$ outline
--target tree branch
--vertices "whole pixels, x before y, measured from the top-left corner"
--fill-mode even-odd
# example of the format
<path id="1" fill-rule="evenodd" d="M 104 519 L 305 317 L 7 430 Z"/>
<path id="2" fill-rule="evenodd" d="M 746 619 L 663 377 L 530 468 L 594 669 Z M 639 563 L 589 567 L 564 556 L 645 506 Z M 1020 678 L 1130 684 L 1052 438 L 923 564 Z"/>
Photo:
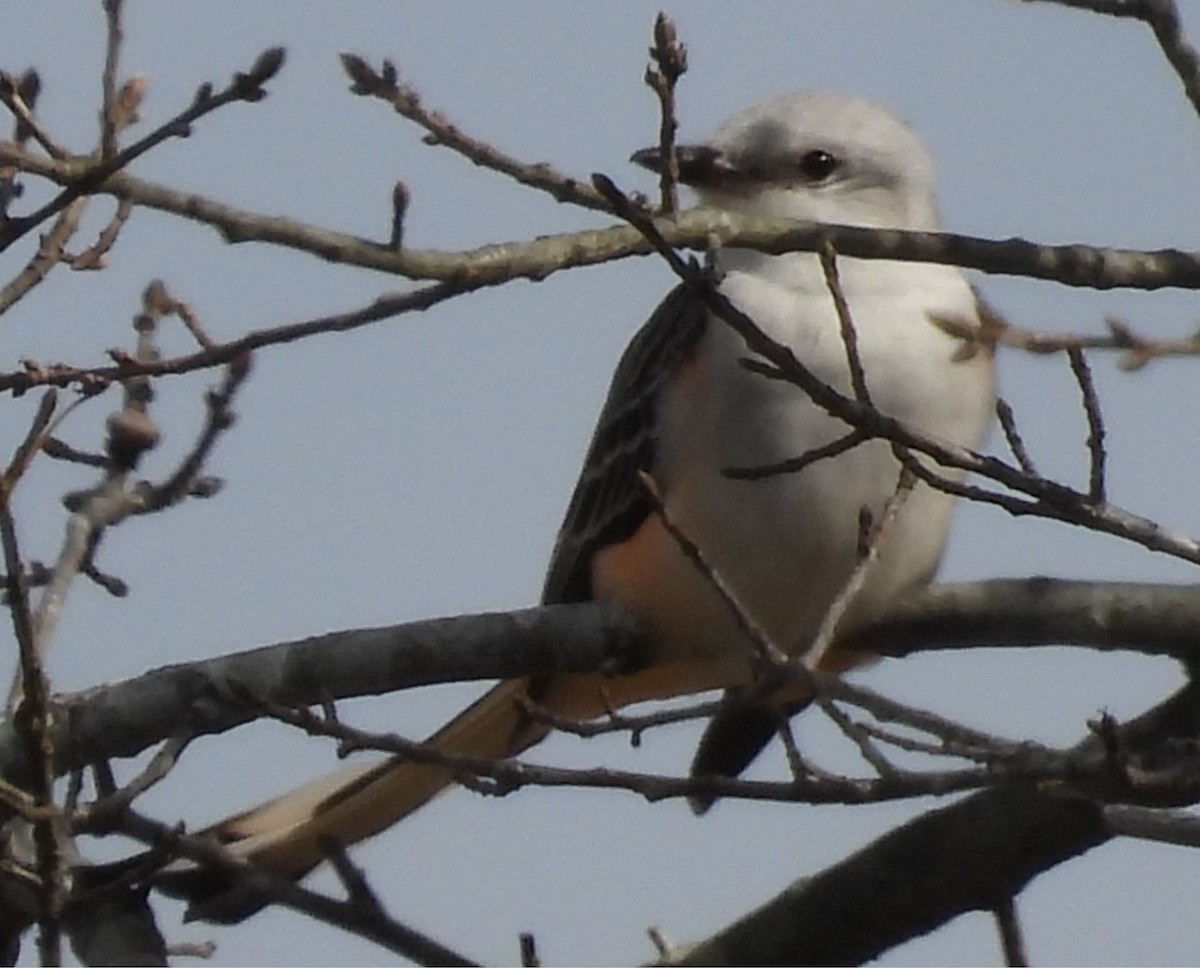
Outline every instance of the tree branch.
<path id="1" fill-rule="evenodd" d="M 540 673 L 631 670 L 637 666 L 642 646 L 628 620 L 614 608 L 597 602 L 426 621 L 376 629 L 345 631 L 155 670 L 127 681 L 57 698 L 52 734 L 58 770 L 66 772 L 109 757 L 130 757 L 185 730 L 197 736 L 222 732 L 264 715 L 259 699 L 293 707 L 358 696 L 378 695 L 433 683 L 509 678 Z M 1200 648 L 1193 632 L 1200 626 L 1200 600 L 1195 587 L 1073 582 L 1042 578 L 935 586 L 896 604 L 889 616 L 854 637 L 852 646 L 899 655 L 927 649 L 1072 644 L 1104 650 L 1125 649 L 1200 663 Z M 31 768 L 8 723 L 0 725 L 0 774 L 18 784 L 27 783 Z"/>
<path id="2" fill-rule="evenodd" d="M 1003 900 L 1014 897 L 1039 873 L 1104 842 L 1109 836 L 1100 806 L 1083 799 L 1057 796 L 1020 785 L 984 791 L 948 808 L 933 811 L 895 829 L 857 853 L 818 874 L 798 880 L 766 904 L 666 964 L 682 966 L 859 965 L 908 940 L 924 934 L 968 911 L 991 911 Z"/>
<path id="3" fill-rule="evenodd" d="M 773 254 L 795 251 L 817 252 L 828 242 L 844 257 L 944 263 L 1000 275 L 1012 275 L 1055 281 L 1071 286 L 1104 289 L 1200 289 L 1200 253 L 1175 249 L 1140 251 L 1077 244 L 1045 245 L 1021 239 L 992 240 L 958 234 L 889 230 L 748 217 L 700 208 L 653 221 L 663 238 L 672 246 L 705 252 L 717 236 L 723 245 L 750 248 Z M 442 280 L 475 289 L 523 278 L 540 280 L 558 271 L 651 253 L 653 249 L 635 228 L 621 226 L 540 238 L 526 242 L 499 243 L 460 253 L 392 246 L 278 216 L 252 212 L 152 182 L 119 171 L 75 194 L 106 194 L 213 226 L 230 242 L 258 241 L 307 253 L 337 264 L 372 269 L 413 279 Z M 0 165 L 10 165 L 66 187 L 94 177 L 88 159 L 55 160 L 31 155 L 13 142 L 0 142 Z"/>

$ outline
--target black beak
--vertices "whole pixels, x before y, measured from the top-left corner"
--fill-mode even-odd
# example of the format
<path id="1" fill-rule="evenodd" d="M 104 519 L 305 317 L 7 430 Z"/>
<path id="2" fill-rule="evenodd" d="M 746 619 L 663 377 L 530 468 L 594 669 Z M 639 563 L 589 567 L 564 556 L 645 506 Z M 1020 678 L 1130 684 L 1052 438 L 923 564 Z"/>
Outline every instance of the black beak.
<path id="1" fill-rule="evenodd" d="M 687 185 L 700 186 L 713 183 L 733 174 L 733 170 L 718 150 L 705 145 L 677 145 L 676 150 L 679 166 L 680 182 Z M 631 157 L 632 162 L 657 173 L 661 173 L 663 165 L 663 156 L 659 146 L 636 151 Z"/>

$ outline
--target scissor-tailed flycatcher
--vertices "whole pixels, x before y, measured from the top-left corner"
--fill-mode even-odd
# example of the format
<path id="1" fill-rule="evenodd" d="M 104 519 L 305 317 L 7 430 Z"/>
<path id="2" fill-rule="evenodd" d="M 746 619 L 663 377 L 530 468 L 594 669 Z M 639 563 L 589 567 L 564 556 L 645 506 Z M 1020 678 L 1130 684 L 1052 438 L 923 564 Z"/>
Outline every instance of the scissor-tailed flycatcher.
<path id="1" fill-rule="evenodd" d="M 512 756 L 543 738 L 549 729 L 517 702 L 522 693 L 560 717 L 587 719 L 624 704 L 747 684 L 754 655 L 727 602 L 666 528 L 638 474 L 646 471 L 658 485 L 665 514 L 698 548 L 756 626 L 785 653 L 802 656 L 857 565 L 863 508 L 878 517 L 897 485 L 900 466 L 888 441 L 873 439 L 795 472 L 753 481 L 731 479 L 722 469 L 772 465 L 843 437 L 850 428 L 811 402 L 798 387 L 749 371 L 741 361 L 750 354 L 740 336 L 711 314 L 694 290 L 682 285 L 670 293 L 634 338 L 617 370 L 552 557 L 542 601 L 612 600 L 640 620 L 654 660 L 646 670 L 628 676 L 568 675 L 502 682 L 429 739 L 438 749 L 487 757 Z M 868 102 L 824 94 L 798 94 L 769 99 L 734 116 L 704 145 L 679 148 L 680 176 L 711 207 L 759 215 L 888 228 L 936 230 L 932 164 L 908 127 Z M 840 258 L 838 267 L 870 399 L 879 411 L 945 441 L 975 448 L 984 434 L 993 401 L 991 352 L 947 334 L 932 318 L 951 317 L 978 330 L 983 310 L 959 270 L 940 265 Z M 433 766 L 393 760 L 320 780 L 210 828 L 232 849 L 279 873 L 300 877 L 321 860 L 323 836 L 348 845 L 389 827 L 453 782 L 452 772 Z M 727 250 L 717 254 L 723 294 L 828 384 L 852 396 L 848 351 L 831 294 L 816 255 Z M 940 557 L 953 506 L 950 496 L 919 483 L 901 507 L 879 555 L 841 619 L 842 633 L 878 615 L 893 597 L 930 580 Z M 765 741 L 761 718 L 731 715 L 711 730 L 696 766 L 702 771 L 737 773 Z M 821 658 L 823 668 L 844 668 L 864 659 L 832 649 Z M 633 156 L 652 170 L 661 164 L 656 149 Z"/>

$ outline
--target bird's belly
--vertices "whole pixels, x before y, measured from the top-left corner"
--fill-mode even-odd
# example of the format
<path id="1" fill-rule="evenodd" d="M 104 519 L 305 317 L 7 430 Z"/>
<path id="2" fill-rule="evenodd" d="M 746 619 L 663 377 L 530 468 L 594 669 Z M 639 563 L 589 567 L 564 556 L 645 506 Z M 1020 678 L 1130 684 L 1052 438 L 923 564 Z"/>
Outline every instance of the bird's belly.
<path id="1" fill-rule="evenodd" d="M 666 510 L 681 531 L 700 549 L 715 576 L 749 618 L 775 646 L 792 655 L 805 651 L 830 608 L 852 577 L 869 522 L 879 519 L 889 498 L 895 493 L 900 469 L 886 442 L 867 442 L 841 455 L 818 462 L 799 472 L 755 480 L 733 480 L 713 471 L 691 475 L 688 482 L 674 489 Z M 919 509 L 902 508 L 878 562 L 872 565 L 850 614 L 860 613 L 867 602 L 878 603 L 905 586 L 925 579 L 934 568 L 951 509 L 947 498 L 927 491 L 907 496 Z M 694 631 L 693 648 L 705 652 L 728 650 L 731 610 L 725 603 L 719 622 L 714 608 L 693 610 L 704 618 L 705 627 Z M 701 582 L 692 595 L 713 598 L 712 583 L 692 562 L 688 563 Z M 786 457 L 796 457 L 809 448 L 800 446 Z"/>
<path id="2" fill-rule="evenodd" d="M 879 521 L 899 482 L 900 466 L 887 440 L 868 441 L 797 471 L 744 481 L 724 474 L 728 467 L 759 467 L 794 458 L 845 436 L 852 428 L 821 410 L 797 387 L 747 371 L 740 363 L 747 352 L 734 335 L 715 322 L 711 348 L 676 386 L 660 417 L 674 450 L 662 456 L 666 514 L 703 555 L 717 581 L 771 641 L 790 655 L 803 654 L 856 568 L 867 524 Z M 990 406 L 991 390 L 988 361 L 961 353 L 962 345 L 935 328 L 919 309 L 893 298 L 882 305 L 858 301 L 859 349 L 873 403 L 883 412 L 941 439 L 976 447 Z M 950 520 L 953 499 L 922 483 L 901 496 L 898 512 L 839 627 L 843 632 L 877 614 L 895 595 L 928 580 L 936 567 Z M 686 590 L 687 608 L 679 608 L 689 640 L 675 648 L 705 655 L 747 651 L 728 606 L 704 572 L 673 543 L 660 550 L 665 573 Z M 821 379 L 850 394 L 846 352 L 833 311 L 813 311 L 810 300 L 800 315 L 810 325 L 775 334 Z M 755 319 L 770 321 L 769 307 L 754 312 Z"/>

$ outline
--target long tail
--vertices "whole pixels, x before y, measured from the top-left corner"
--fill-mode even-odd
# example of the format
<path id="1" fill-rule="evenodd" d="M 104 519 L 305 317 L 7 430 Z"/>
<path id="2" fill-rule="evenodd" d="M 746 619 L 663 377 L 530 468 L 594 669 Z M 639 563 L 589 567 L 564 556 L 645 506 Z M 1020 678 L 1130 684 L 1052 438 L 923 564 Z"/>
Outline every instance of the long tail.
<path id="1" fill-rule="evenodd" d="M 410 815 L 456 781 L 454 772 L 448 768 L 395 758 L 331 774 L 203 830 L 248 861 L 288 878 L 300 878 L 324 859 L 329 838 L 345 847 L 378 833 Z M 561 718 L 585 720 L 642 700 L 662 699 L 730 684 L 731 675 L 728 663 L 688 661 L 661 664 L 630 676 L 612 677 L 589 674 L 556 677 L 534 697 L 541 706 Z M 427 745 L 441 751 L 492 759 L 511 757 L 539 742 L 552 728 L 532 716 L 520 700 L 529 687 L 524 679 L 501 682 L 428 739 Z M 195 868 L 164 873 L 159 884 L 166 890 L 198 902 L 222 895 L 228 881 Z M 235 921 L 254 911 L 262 901 L 238 899 L 218 914 L 205 910 L 204 917 Z"/>
<path id="2" fill-rule="evenodd" d="M 393 758 L 378 763 L 334 773 L 221 822 L 206 831 L 232 851 L 276 873 L 294 878 L 303 876 L 324 858 L 326 838 L 347 846 L 378 833 L 412 813 L 455 782 L 455 774 L 447 768 Z M 428 745 L 444 752 L 490 758 L 511 757 L 541 740 L 550 728 L 533 721 L 519 701 L 526 689 L 524 680 L 501 682 L 427 740 Z"/>

